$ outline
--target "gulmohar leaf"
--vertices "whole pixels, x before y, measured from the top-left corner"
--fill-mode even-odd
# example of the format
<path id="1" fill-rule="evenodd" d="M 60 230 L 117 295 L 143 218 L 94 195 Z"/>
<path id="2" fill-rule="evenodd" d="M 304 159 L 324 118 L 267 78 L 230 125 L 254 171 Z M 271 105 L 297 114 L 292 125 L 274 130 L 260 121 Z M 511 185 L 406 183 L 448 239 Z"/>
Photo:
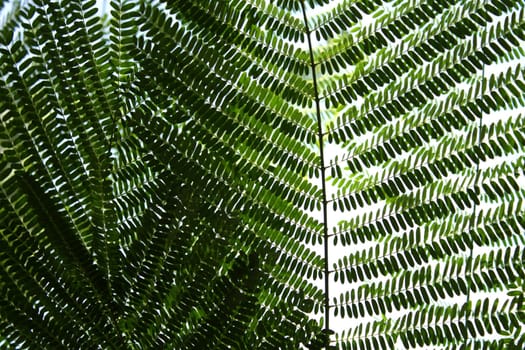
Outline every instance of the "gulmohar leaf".
<path id="1" fill-rule="evenodd" d="M 400 348 L 485 349 L 522 348 L 525 342 L 523 308 L 525 270 L 524 207 L 525 8 L 522 0 L 400 1 L 350 0 L 182 0 L 26 1 L 0 0 L 0 348 L 64 349 L 396 349 Z"/>

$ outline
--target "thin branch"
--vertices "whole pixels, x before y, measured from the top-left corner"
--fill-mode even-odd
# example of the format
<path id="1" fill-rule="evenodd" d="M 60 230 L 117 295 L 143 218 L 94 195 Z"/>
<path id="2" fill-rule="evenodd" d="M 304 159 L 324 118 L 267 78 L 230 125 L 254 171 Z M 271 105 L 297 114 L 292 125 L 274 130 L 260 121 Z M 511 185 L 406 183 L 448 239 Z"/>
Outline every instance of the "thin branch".
<path id="1" fill-rule="evenodd" d="M 316 64 L 314 58 L 311 36 L 311 32 L 309 28 L 305 4 L 303 0 L 301 3 L 303 16 L 308 44 L 308 48 L 310 57 L 310 63 L 312 74 L 315 102 L 318 131 L 319 150 L 322 187 L 323 229 L 324 261 L 324 287 L 325 291 L 324 296 L 324 304 L 325 322 L 324 326 L 325 334 L 325 348 L 328 349 L 330 345 L 330 340 L 328 335 L 329 327 L 330 304 L 329 301 L 329 273 L 328 250 L 328 244 L 329 240 L 328 235 L 328 220 L 327 209 L 328 205 L 327 198 L 325 167 L 324 153 L 322 120 L 321 115 L 320 102 L 316 72 Z"/>

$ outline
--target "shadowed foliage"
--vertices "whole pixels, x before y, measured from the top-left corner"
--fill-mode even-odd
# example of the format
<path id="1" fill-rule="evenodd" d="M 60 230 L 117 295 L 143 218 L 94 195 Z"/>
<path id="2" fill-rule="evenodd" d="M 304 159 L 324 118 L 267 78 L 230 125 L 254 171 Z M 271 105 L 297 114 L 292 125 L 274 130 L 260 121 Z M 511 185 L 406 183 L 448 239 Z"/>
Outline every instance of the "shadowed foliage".
<path id="1" fill-rule="evenodd" d="M 525 7 L 522 0 L 447 1 L 317 0 L 130 0 L 84 1 L 1 1 L 0 34 L 0 349 L 302 349 L 523 349 L 525 342 L 523 297 L 525 286 L 524 152 L 525 138 Z"/>

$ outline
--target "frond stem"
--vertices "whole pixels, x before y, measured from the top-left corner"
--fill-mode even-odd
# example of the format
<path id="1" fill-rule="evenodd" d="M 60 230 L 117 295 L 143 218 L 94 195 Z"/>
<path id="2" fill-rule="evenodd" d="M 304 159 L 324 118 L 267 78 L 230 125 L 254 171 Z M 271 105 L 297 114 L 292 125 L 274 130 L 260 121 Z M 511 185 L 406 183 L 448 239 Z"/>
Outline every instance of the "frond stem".
<path id="1" fill-rule="evenodd" d="M 472 262 L 473 258 L 474 242 L 472 238 L 470 238 L 470 244 L 469 255 L 466 262 L 467 264 L 466 270 L 472 272 Z M 477 142 L 479 147 L 482 143 L 483 121 L 483 110 L 480 110 L 480 114 L 478 127 L 479 129 Z M 471 279 L 469 279 L 467 284 L 466 307 L 470 309 L 469 305 L 471 297 Z M 476 184 L 479 182 L 480 174 L 480 162 L 479 157 L 476 161 L 475 179 L 474 184 Z M 474 223 L 477 209 L 476 201 L 474 204 L 472 211 L 472 216 L 470 221 L 469 226 L 471 230 Z M 485 76 L 485 63 L 483 63 L 482 70 L 482 76 L 481 78 L 483 83 Z M 469 321 L 469 317 L 468 311 L 465 315 L 465 329 L 467 329 L 468 319 Z M 464 344 L 466 344 L 468 337 L 468 333 L 469 332 L 465 331 L 464 338 Z"/>
<path id="2" fill-rule="evenodd" d="M 318 133 L 319 148 L 322 192 L 323 229 L 324 261 L 324 306 L 325 320 L 324 324 L 325 338 L 325 348 L 328 349 L 330 345 L 329 332 L 329 316 L 330 312 L 329 293 L 329 273 L 328 250 L 328 216 L 327 212 L 328 208 L 326 183 L 323 136 L 323 132 L 318 85 L 316 73 L 316 64 L 314 57 L 311 36 L 311 31 L 309 28 L 305 4 L 303 0 L 301 4 L 308 46 L 313 83 Z"/>

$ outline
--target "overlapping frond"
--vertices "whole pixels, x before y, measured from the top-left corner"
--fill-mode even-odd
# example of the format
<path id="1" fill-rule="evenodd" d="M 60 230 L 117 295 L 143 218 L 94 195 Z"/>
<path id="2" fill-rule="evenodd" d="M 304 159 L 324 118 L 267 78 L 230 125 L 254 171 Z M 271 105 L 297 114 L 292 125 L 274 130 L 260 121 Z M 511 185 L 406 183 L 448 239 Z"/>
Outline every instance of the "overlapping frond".
<path id="1" fill-rule="evenodd" d="M 2 345 L 57 348 L 245 348 L 249 347 L 298 349 L 316 340 L 320 327 L 307 313 L 321 308 L 322 293 L 311 281 L 322 278 L 322 258 L 310 248 L 320 242 L 321 224 L 310 213 L 321 208 L 320 190 L 307 179 L 319 173 L 315 145 L 314 121 L 302 112 L 312 101 L 312 84 L 303 77 L 308 73 L 307 53 L 295 44 L 304 40 L 304 25 L 283 8 L 262 2 L 188 1 L 151 2 L 114 0 L 102 19 L 95 1 L 36 1 L 18 9 L 17 18 L 3 27 L 1 50 L 1 100 L 2 194 L 1 305 Z M 278 28 L 280 36 L 271 36 L 269 28 Z"/>
<path id="2" fill-rule="evenodd" d="M 399 348 L 480 349 L 523 348 L 525 343 L 523 298 L 525 285 L 524 251 L 525 39 L 525 8 L 519 0 L 407 0 L 304 0 L 166 0 L 158 1 L 122 0 L 92 1 L 0 1 L 0 236 L 0 347 L 26 348 L 311 349 L 395 349 Z"/>

